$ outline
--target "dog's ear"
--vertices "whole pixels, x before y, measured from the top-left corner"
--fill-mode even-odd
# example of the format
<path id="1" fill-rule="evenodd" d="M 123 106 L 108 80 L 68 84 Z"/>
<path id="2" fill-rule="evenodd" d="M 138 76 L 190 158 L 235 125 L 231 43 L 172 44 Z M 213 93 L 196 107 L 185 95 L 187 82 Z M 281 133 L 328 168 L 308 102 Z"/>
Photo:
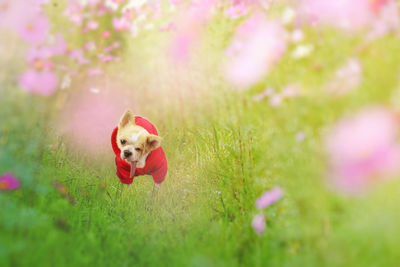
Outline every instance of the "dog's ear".
<path id="1" fill-rule="evenodd" d="M 161 146 L 162 138 L 156 135 L 149 134 L 151 135 L 147 136 L 146 143 L 146 145 L 147 149 L 151 151 L 156 149 Z"/>
<path id="2" fill-rule="evenodd" d="M 121 118 L 119 124 L 118 128 L 120 129 L 130 124 L 135 124 L 135 118 L 133 114 L 130 110 L 127 110 Z"/>

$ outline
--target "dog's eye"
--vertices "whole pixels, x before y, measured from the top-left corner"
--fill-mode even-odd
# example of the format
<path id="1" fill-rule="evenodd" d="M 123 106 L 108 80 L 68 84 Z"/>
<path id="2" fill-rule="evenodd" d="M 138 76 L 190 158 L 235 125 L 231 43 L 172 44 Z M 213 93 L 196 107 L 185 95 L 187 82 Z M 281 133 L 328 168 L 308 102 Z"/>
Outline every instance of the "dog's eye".
<path id="1" fill-rule="evenodd" d="M 139 148 L 135 148 L 136 151 L 140 152 L 142 150 Z"/>
<path id="2" fill-rule="evenodd" d="M 123 139 L 120 141 L 122 145 L 126 144 L 126 140 Z"/>

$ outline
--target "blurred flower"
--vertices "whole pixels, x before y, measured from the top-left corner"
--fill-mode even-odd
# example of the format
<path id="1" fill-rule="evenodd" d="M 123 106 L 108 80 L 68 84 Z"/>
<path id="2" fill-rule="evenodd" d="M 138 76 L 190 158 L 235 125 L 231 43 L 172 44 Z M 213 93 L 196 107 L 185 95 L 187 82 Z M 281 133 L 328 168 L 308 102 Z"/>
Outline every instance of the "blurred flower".
<path id="1" fill-rule="evenodd" d="M 302 18 L 308 22 L 314 24 L 325 24 L 345 30 L 358 30 L 366 26 L 370 22 L 372 14 L 370 6 L 369 0 L 337 0 L 333 1 L 329 0 L 303 0 L 300 5 L 299 12 Z"/>
<path id="2" fill-rule="evenodd" d="M 88 77 L 89 76 L 95 76 L 103 74 L 103 71 L 101 69 L 97 68 L 91 68 L 87 70 Z"/>
<path id="3" fill-rule="evenodd" d="M 96 43 L 94 41 L 90 41 L 86 43 L 83 47 L 84 49 L 88 51 L 92 51 L 96 49 Z"/>
<path id="4" fill-rule="evenodd" d="M 398 173 L 399 169 L 400 150 L 397 142 L 398 124 L 393 113 L 382 107 L 375 107 L 366 109 L 352 116 L 341 119 L 331 130 L 325 138 L 324 142 L 329 156 L 329 178 L 334 187 L 345 193 L 356 193 L 361 191 L 367 187 L 371 181 L 381 179 Z"/>
<path id="5" fill-rule="evenodd" d="M 375 0 L 371 1 L 372 5 L 372 9 L 376 15 L 376 19 L 372 23 L 372 29 L 367 36 L 367 40 L 372 40 L 385 35 L 392 32 L 398 31 L 400 23 L 399 13 L 397 5 L 394 0 Z"/>
<path id="6" fill-rule="evenodd" d="M 110 31 L 104 31 L 101 33 L 101 37 L 103 38 L 107 38 L 110 37 L 111 34 Z"/>
<path id="7" fill-rule="evenodd" d="M 300 45 L 296 46 L 295 50 L 293 51 L 291 55 L 293 59 L 300 59 L 309 56 L 314 49 L 314 46 L 311 44 L 307 44 L 309 45 Z"/>
<path id="8" fill-rule="evenodd" d="M 259 209 L 263 209 L 271 205 L 283 197 L 283 193 L 282 189 L 278 186 L 277 186 L 272 189 L 268 191 L 266 191 L 257 199 L 256 203 L 256 207 Z"/>
<path id="9" fill-rule="evenodd" d="M 14 190 L 20 188 L 21 184 L 21 182 L 11 173 L 7 173 L 0 176 L 0 192 L 3 191 L 7 191 Z"/>
<path id="10" fill-rule="evenodd" d="M 98 28 L 99 24 L 97 21 L 92 20 L 88 22 L 86 27 L 88 28 L 86 29 L 93 30 L 94 30 Z"/>
<path id="11" fill-rule="evenodd" d="M 129 21 L 124 17 L 119 18 L 115 17 L 114 17 L 112 21 L 114 29 L 117 31 L 124 31 L 129 29 L 130 25 Z"/>
<path id="12" fill-rule="evenodd" d="M 264 231 L 266 226 L 265 219 L 264 215 L 260 213 L 260 214 L 255 215 L 252 222 L 252 226 L 254 230 L 258 235 L 262 235 L 262 234 Z"/>
<path id="13" fill-rule="evenodd" d="M 301 142 L 303 142 L 306 137 L 305 133 L 302 131 L 300 131 L 296 133 L 296 141 L 300 143 Z"/>
<path id="14" fill-rule="evenodd" d="M 174 35 L 172 40 L 168 49 L 169 54 L 172 58 L 174 60 L 178 62 L 187 62 L 190 57 L 190 54 L 194 47 L 194 45 L 198 43 L 210 14 L 210 12 L 216 1 L 217 0 L 202 0 L 204 1 L 194 2 L 190 7 L 190 8 L 181 13 L 184 14 L 176 20 L 178 21 L 174 25 L 178 28 L 175 35 Z"/>
<path id="15" fill-rule="evenodd" d="M 48 33 L 50 29 L 50 25 L 48 20 L 46 16 L 42 14 L 36 14 L 38 15 L 33 15 L 26 18 L 22 17 L 17 27 L 18 31 L 22 39 L 27 42 L 34 45 L 38 45 L 42 43 L 46 40 Z"/>
<path id="16" fill-rule="evenodd" d="M 90 63 L 90 60 L 86 59 L 84 56 L 83 50 L 81 49 L 76 49 L 69 52 L 70 59 L 71 58 L 77 61 L 78 63 L 83 65 L 86 64 Z"/>
<path id="17" fill-rule="evenodd" d="M 273 95 L 272 95 L 269 101 L 270 106 L 273 107 L 277 107 L 282 103 L 283 99 L 281 95 L 277 94 Z"/>
<path id="18" fill-rule="evenodd" d="M 339 96 L 343 95 L 347 93 L 351 90 L 359 86 L 362 80 L 362 68 L 361 64 L 357 58 L 349 58 L 346 63 L 337 70 L 335 74 L 335 78 L 325 86 L 326 90 L 330 93 L 334 95 Z"/>
<path id="19" fill-rule="evenodd" d="M 256 83 L 264 77 L 285 52 L 286 48 L 286 32 L 279 23 L 266 20 L 264 16 L 260 14 L 255 14 L 238 28 L 231 44 L 226 50 L 227 62 L 225 66 L 225 76 L 230 82 L 240 88 L 246 88 Z"/>
<path id="20" fill-rule="evenodd" d="M 296 29 L 292 32 L 291 36 L 291 40 L 293 43 L 297 43 L 303 40 L 304 39 L 304 35 L 301 29 Z"/>
<path id="21" fill-rule="evenodd" d="M 267 87 L 264 91 L 259 94 L 255 95 L 253 98 L 253 100 L 257 102 L 260 101 L 265 98 L 268 97 L 272 96 L 275 92 L 274 93 L 274 89 Z"/>
<path id="22" fill-rule="evenodd" d="M 43 95 L 47 96 L 52 94 L 56 89 L 58 82 L 58 76 L 54 72 L 50 71 L 38 71 L 30 69 L 22 74 L 19 79 L 19 83 L 22 88 L 28 92 L 35 94 Z"/>
<path id="23" fill-rule="evenodd" d="M 225 15 L 232 19 L 236 19 L 246 14 L 247 13 L 247 9 L 245 4 L 243 2 L 239 2 L 241 3 L 234 4 L 229 7 L 225 12 Z"/>
<path id="24" fill-rule="evenodd" d="M 295 15 L 296 14 L 294 9 L 290 7 L 288 7 L 283 11 L 281 20 L 284 25 L 286 25 L 292 23 L 294 19 Z"/>

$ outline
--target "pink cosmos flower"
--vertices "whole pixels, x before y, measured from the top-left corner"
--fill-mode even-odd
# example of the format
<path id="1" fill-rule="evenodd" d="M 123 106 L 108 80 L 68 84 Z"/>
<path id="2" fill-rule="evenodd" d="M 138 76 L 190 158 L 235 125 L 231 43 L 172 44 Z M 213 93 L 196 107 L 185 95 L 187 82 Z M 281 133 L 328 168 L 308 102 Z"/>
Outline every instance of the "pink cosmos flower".
<path id="1" fill-rule="evenodd" d="M 7 173 L 0 176 L 0 192 L 3 191 L 9 191 L 14 190 L 20 188 L 21 184 L 21 183 L 14 175 L 10 173 Z"/>
<path id="2" fill-rule="evenodd" d="M 96 30 L 98 28 L 99 24 L 97 21 L 92 20 L 88 22 L 86 28 L 89 30 Z"/>
<path id="3" fill-rule="evenodd" d="M 71 58 L 75 60 L 80 64 L 86 64 L 90 63 L 90 60 L 86 59 L 82 50 L 81 49 L 77 49 L 69 52 L 70 59 Z"/>
<path id="4" fill-rule="evenodd" d="M 343 30 L 352 31 L 361 29 L 368 25 L 371 20 L 373 15 L 369 0 L 337 0 L 333 1 L 327 0 L 303 0 L 300 9 L 301 16 L 306 20 L 314 24 L 320 24 L 329 25 Z"/>
<path id="5" fill-rule="evenodd" d="M 119 17 L 114 17 L 112 21 L 113 26 L 116 31 L 121 31 L 119 32 L 125 31 L 129 29 L 130 25 L 129 21 L 124 17 L 118 18 Z"/>
<path id="6" fill-rule="evenodd" d="M 39 45 L 45 41 L 47 37 L 48 33 L 50 29 L 50 25 L 46 16 L 42 14 L 37 15 L 26 18 L 22 18 L 20 23 L 17 27 L 21 38 L 25 41 L 33 45 Z"/>
<path id="7" fill-rule="evenodd" d="M 50 71 L 38 71 L 31 69 L 22 74 L 19 79 L 19 83 L 22 88 L 26 91 L 35 94 L 47 96 L 53 94 L 56 89 L 58 82 L 58 76 L 54 72 Z"/>
<path id="8" fill-rule="evenodd" d="M 256 203 L 256 207 L 259 209 L 263 209 L 271 205 L 281 199 L 283 195 L 283 190 L 278 186 L 277 186 L 272 189 L 268 191 L 266 191 L 257 199 Z"/>
<path id="9" fill-rule="evenodd" d="M 231 83 L 241 89 L 246 88 L 256 83 L 262 79 L 282 56 L 286 49 L 286 32 L 279 23 L 266 20 L 264 16 L 260 14 L 255 14 L 242 25 L 238 28 L 231 44 L 226 50 L 227 60 L 225 67 L 225 76 Z"/>
<path id="10" fill-rule="evenodd" d="M 232 19 L 236 19 L 246 14 L 247 13 L 247 9 L 245 4 L 242 2 L 235 5 L 232 5 L 226 10 L 225 15 Z"/>
<path id="11" fill-rule="evenodd" d="M 362 192 L 373 180 L 377 180 L 397 174 L 399 171 L 400 155 L 399 144 L 397 143 L 398 125 L 394 114 L 382 107 L 375 107 L 366 109 L 352 116 L 347 117 L 339 121 L 328 134 L 325 138 L 325 146 L 329 156 L 329 176 L 330 182 L 335 188 L 344 193 L 348 193 L 352 194 Z"/>
<path id="12" fill-rule="evenodd" d="M 101 69 L 97 68 L 91 68 L 87 70 L 88 77 L 89 76 L 95 76 L 103 74 L 103 71 Z"/>
<path id="13" fill-rule="evenodd" d="M 356 88 L 361 84 L 363 76 L 362 66 L 357 58 L 349 58 L 346 63 L 337 70 L 335 74 L 335 78 L 326 85 L 326 90 L 333 95 L 337 96 L 341 96 Z"/>
<path id="14" fill-rule="evenodd" d="M 94 41 L 90 41 L 86 43 L 83 47 L 84 49 L 88 51 L 92 51 L 96 49 L 96 43 Z"/>
<path id="15" fill-rule="evenodd" d="M 193 2 L 191 7 L 183 13 L 184 15 L 178 19 L 178 22 L 174 24 L 178 27 L 177 32 L 173 39 L 169 48 L 169 53 L 173 59 L 179 62 L 185 62 L 189 59 L 191 51 L 192 51 L 195 45 L 201 36 L 205 25 L 209 17 L 210 12 L 216 1 L 217 0 L 205 0 L 197 2 Z"/>
<path id="16" fill-rule="evenodd" d="M 266 225 L 265 218 L 263 214 L 261 213 L 256 215 L 255 215 L 252 221 L 252 226 L 254 230 L 258 235 L 262 235 L 263 231 L 264 232 Z"/>
<path id="17" fill-rule="evenodd" d="M 396 2 L 393 0 L 376 0 L 372 2 L 372 9 L 375 15 L 376 15 L 376 19 L 372 21 L 372 29 L 367 36 L 367 40 L 372 40 L 390 33 L 398 31 L 400 23 L 399 11 Z"/>
<path id="18" fill-rule="evenodd" d="M 110 31 L 104 31 L 101 33 L 101 37 L 103 38 L 107 38 L 111 36 L 111 35 Z"/>

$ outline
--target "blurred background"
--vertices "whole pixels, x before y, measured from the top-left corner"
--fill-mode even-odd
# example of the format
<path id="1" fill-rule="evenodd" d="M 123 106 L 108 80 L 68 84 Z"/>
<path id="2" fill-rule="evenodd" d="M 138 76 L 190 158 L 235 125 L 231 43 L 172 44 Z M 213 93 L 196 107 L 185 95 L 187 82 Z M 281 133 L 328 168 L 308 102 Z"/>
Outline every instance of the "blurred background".
<path id="1" fill-rule="evenodd" d="M 397 266 L 400 259 L 399 227 L 400 219 L 400 144 L 399 139 L 400 113 L 400 3 L 395 0 L 43 0 L 0 0 L 0 266 L 122 265 L 215 266 Z M 169 171 L 160 191 L 155 193 L 151 176 L 136 177 L 130 188 L 120 183 L 115 173 L 114 155 L 110 143 L 111 134 L 126 108 L 152 121 L 163 138 L 163 148 L 167 156 Z"/>

